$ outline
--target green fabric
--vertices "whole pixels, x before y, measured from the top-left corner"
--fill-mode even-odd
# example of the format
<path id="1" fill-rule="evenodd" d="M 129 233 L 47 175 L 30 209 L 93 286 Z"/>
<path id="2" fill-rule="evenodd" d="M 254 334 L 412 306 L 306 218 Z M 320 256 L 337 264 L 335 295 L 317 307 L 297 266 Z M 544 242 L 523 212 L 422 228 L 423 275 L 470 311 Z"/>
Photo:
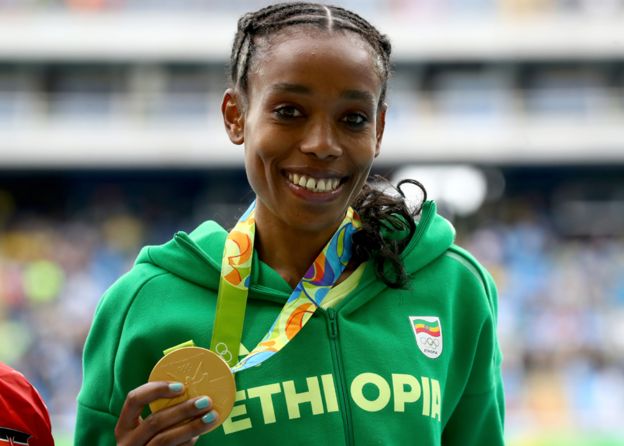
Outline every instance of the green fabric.
<path id="1" fill-rule="evenodd" d="M 454 245 L 454 229 L 436 212 L 434 203 L 426 203 L 416 233 L 404 252 L 405 263 L 411 277 L 407 290 L 391 290 L 376 278 L 369 263 L 358 286 L 334 308 L 318 311 L 300 333 L 282 351 L 259 366 L 236 374 L 239 400 L 228 423 L 201 438 L 197 445 L 283 444 L 310 445 L 324 444 L 387 445 L 503 445 L 504 404 L 500 368 L 501 357 L 496 338 L 496 290 L 490 276 L 469 254 Z M 221 258 L 226 231 L 214 222 L 206 222 L 189 235 L 179 232 L 169 244 L 143 248 L 133 269 L 112 286 L 100 302 L 84 351 L 84 381 L 78 400 L 78 414 L 75 445 L 114 445 L 113 428 L 128 391 L 144 383 L 165 349 L 191 339 L 199 346 L 209 347 Z M 264 335 L 291 291 L 287 283 L 269 266 L 255 258 L 242 343 L 249 351 Z M 409 317 L 439 317 L 442 342 L 438 357 L 430 358 L 420 350 Z"/>

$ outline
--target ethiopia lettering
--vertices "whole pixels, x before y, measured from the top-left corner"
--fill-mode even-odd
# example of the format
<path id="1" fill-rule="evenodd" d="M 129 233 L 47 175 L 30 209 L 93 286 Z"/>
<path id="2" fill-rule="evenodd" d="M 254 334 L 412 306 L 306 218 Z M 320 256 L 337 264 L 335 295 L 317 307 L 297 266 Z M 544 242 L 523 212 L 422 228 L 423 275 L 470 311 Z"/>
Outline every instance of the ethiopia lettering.
<path id="1" fill-rule="evenodd" d="M 290 380 L 279 383 L 274 383 L 237 391 L 236 402 L 230 416 L 222 425 L 225 435 L 250 429 L 259 424 L 265 425 L 299 419 L 308 415 L 317 416 L 340 411 L 334 377 L 330 373 L 325 375 L 308 377 L 303 381 Z M 378 374 L 367 372 L 358 375 L 353 379 L 348 387 L 352 403 L 352 410 L 362 410 L 370 413 L 385 410 L 390 410 L 396 413 L 411 412 L 440 422 L 442 398 L 439 380 L 423 376 L 418 377 L 407 374 L 393 373 L 389 380 Z M 255 417 L 249 413 L 262 414 Z M 277 413 L 283 413 L 281 420 Z M 277 407 L 286 409 L 278 411 Z"/>

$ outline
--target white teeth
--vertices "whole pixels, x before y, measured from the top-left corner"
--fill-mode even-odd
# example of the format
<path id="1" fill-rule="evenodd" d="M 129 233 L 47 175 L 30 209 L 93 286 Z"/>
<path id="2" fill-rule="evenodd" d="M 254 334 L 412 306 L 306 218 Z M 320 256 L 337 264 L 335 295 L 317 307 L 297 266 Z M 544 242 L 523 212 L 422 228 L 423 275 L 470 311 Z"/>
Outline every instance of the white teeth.
<path id="1" fill-rule="evenodd" d="M 317 179 L 303 175 L 298 174 L 288 173 L 288 178 L 290 182 L 294 184 L 307 189 L 314 192 L 329 192 L 335 190 L 339 186 L 340 180 L 336 178 Z"/>
<path id="2" fill-rule="evenodd" d="M 326 181 L 323 179 L 321 179 L 317 181 L 316 190 L 320 192 L 322 192 L 326 191 Z"/>

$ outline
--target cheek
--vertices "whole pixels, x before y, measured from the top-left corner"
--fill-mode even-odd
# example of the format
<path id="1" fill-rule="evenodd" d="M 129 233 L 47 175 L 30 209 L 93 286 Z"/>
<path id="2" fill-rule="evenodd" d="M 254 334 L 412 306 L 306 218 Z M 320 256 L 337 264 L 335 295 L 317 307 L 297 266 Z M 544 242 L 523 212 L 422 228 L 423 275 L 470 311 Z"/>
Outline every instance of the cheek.
<path id="1" fill-rule="evenodd" d="M 262 181 L 261 181 L 264 176 L 264 164 L 261 158 L 257 152 L 246 149 L 245 154 L 245 168 L 248 180 L 253 189 L 257 192 L 257 187 L 259 187 Z"/>
<path id="2" fill-rule="evenodd" d="M 352 162 L 355 170 L 357 172 L 355 176 L 356 186 L 359 188 L 366 180 L 372 167 L 374 159 L 374 151 L 367 150 L 365 151 L 361 151 L 356 157 L 352 158 Z"/>
<path id="3" fill-rule="evenodd" d="M 250 158 L 253 157 L 258 159 L 262 162 L 267 163 L 280 156 L 281 151 L 278 142 L 284 139 L 282 135 L 272 130 L 268 124 L 264 123 L 254 123 L 254 125 L 246 127 L 245 144 L 246 156 Z"/>
<path id="4" fill-rule="evenodd" d="M 265 191 L 271 188 L 271 181 L 274 181 L 277 174 L 275 170 L 277 164 L 274 162 L 277 157 L 273 154 L 270 146 L 245 147 L 245 168 L 248 181 L 251 187 L 256 194 L 261 194 Z"/>
<path id="5" fill-rule="evenodd" d="M 351 157 L 352 161 L 358 170 L 362 170 L 367 174 L 371 167 L 376 156 L 376 144 L 374 144 L 374 138 L 364 144 L 358 144 L 356 149 L 351 151 Z"/>
<path id="6" fill-rule="evenodd" d="M 358 173 L 355 178 L 353 193 L 354 195 L 358 194 L 365 183 L 367 179 L 375 158 L 375 146 L 368 144 L 360 145 L 359 150 L 353 151 L 351 155 L 351 158 L 354 168 Z"/>

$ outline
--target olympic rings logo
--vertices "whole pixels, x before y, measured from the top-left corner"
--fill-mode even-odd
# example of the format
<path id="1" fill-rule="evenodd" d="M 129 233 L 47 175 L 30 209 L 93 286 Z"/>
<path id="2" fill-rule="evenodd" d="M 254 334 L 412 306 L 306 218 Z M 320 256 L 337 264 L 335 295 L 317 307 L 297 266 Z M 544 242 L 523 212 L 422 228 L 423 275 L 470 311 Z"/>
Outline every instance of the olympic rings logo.
<path id="1" fill-rule="evenodd" d="M 215 352 L 228 364 L 232 361 L 233 357 L 228 347 L 224 342 L 221 342 L 215 345 Z"/>
<path id="2" fill-rule="evenodd" d="M 439 339 L 434 338 L 427 336 L 420 336 L 419 341 L 421 345 L 433 348 L 438 348 L 440 344 L 440 343 Z"/>

